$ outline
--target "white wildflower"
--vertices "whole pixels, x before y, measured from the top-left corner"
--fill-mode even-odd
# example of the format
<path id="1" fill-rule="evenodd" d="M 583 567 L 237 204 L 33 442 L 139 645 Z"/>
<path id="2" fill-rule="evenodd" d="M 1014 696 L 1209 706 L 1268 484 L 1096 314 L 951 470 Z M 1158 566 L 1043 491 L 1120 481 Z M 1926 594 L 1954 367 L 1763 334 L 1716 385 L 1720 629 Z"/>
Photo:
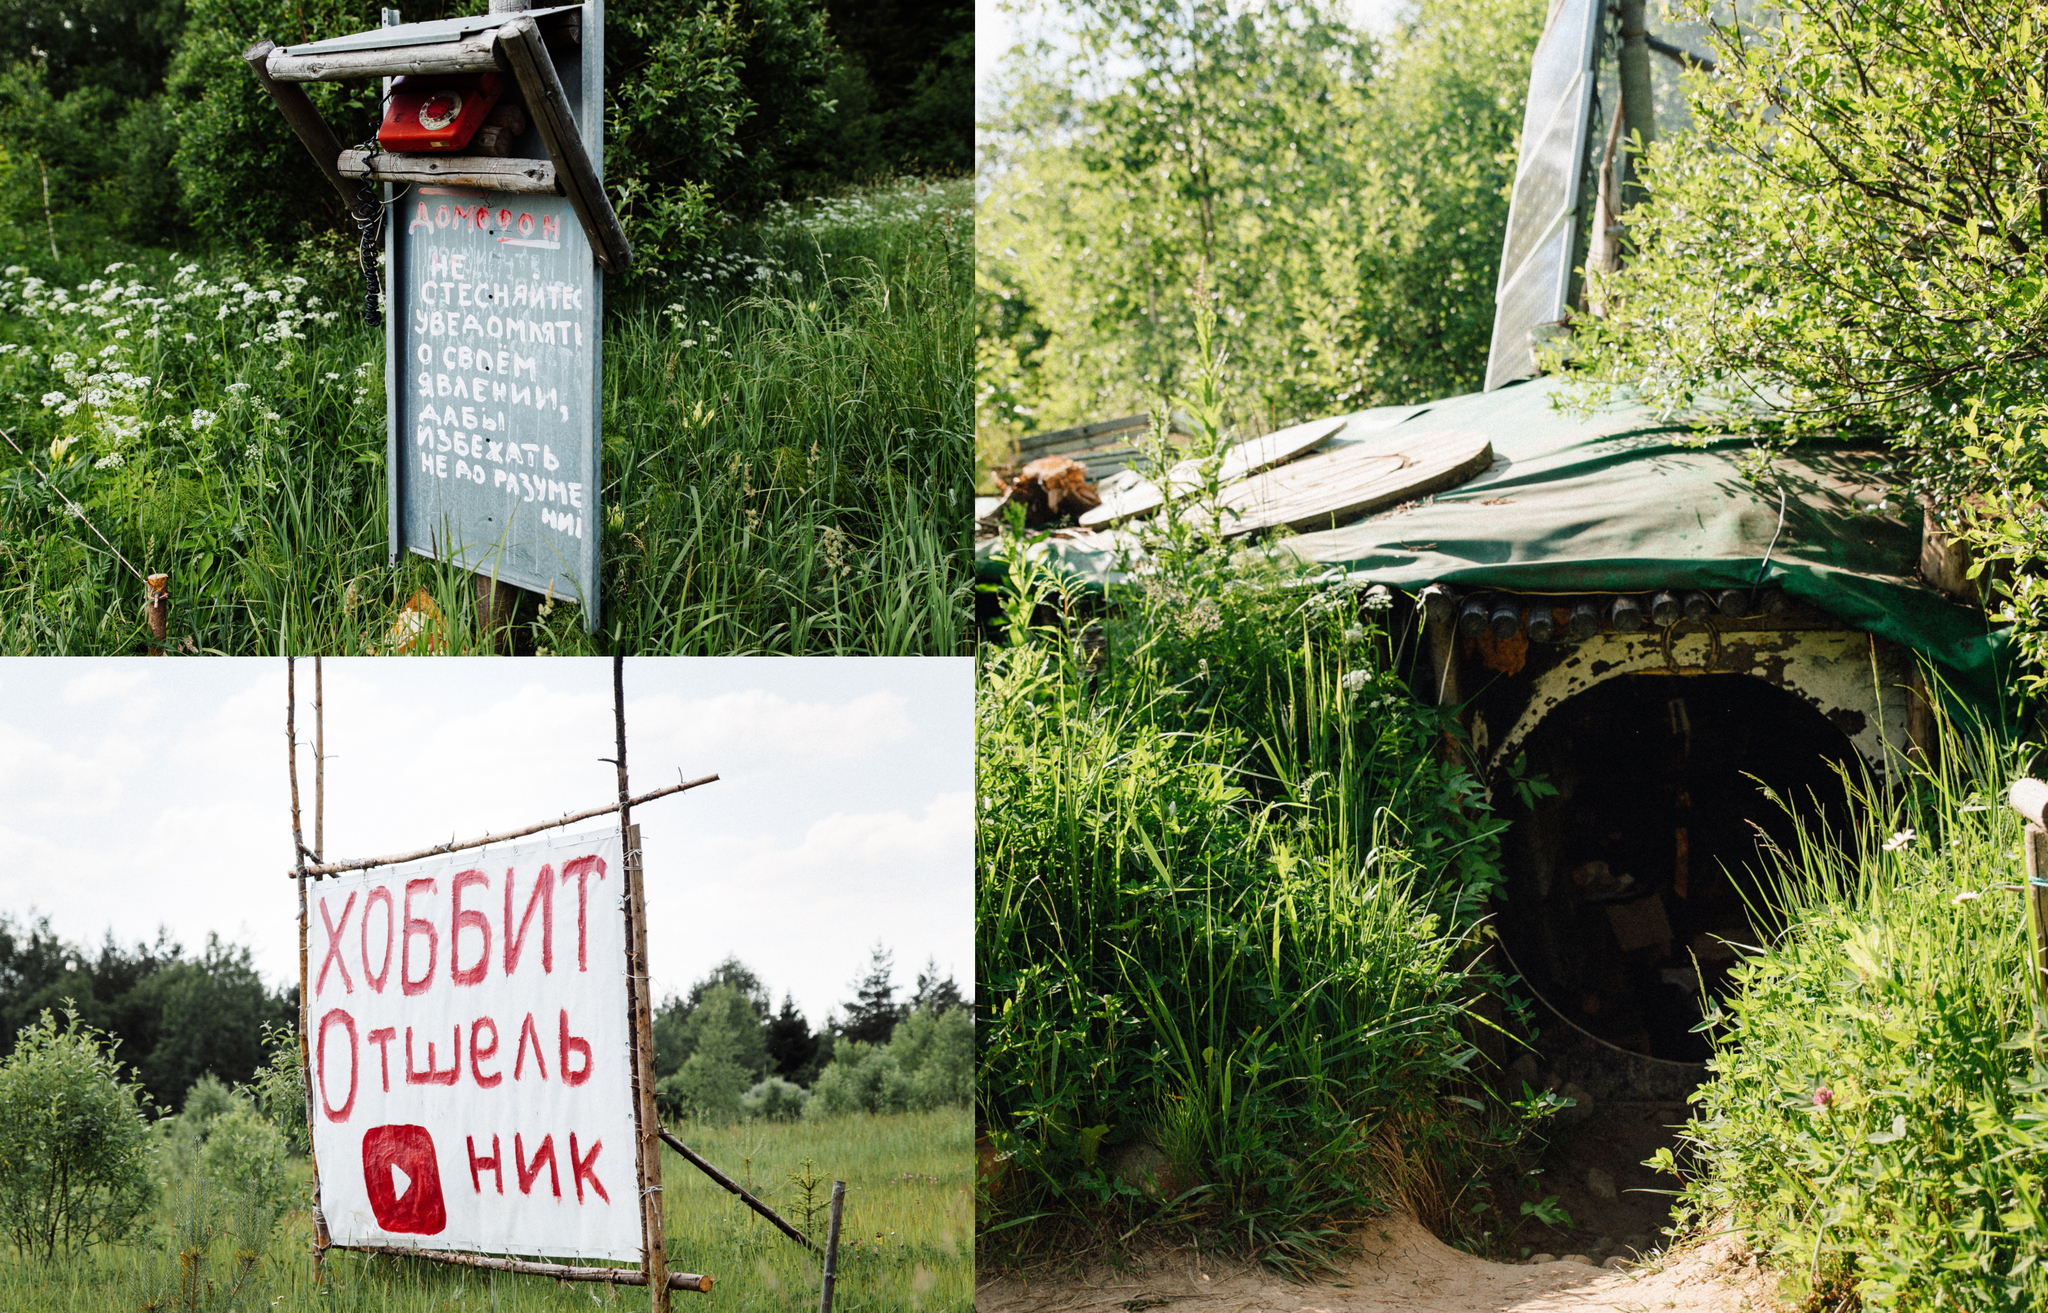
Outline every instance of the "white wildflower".
<path id="1" fill-rule="evenodd" d="M 66 401 L 67 397 L 65 393 L 58 391 L 53 391 L 43 395 L 41 402 L 42 406 L 46 408 L 58 405 Z"/>
<path id="2" fill-rule="evenodd" d="M 1902 850 L 1913 842 L 1916 837 L 1915 833 L 1910 827 L 1894 833 L 1882 846 L 1883 850 L 1887 852 L 1894 852 Z"/>
<path id="3" fill-rule="evenodd" d="M 94 468 L 98 470 L 105 470 L 122 468 L 125 464 L 124 458 L 119 452 L 108 454 L 94 463 Z"/>
<path id="4" fill-rule="evenodd" d="M 195 409 L 192 413 L 190 419 L 192 429 L 195 433 L 204 431 L 211 428 L 216 422 L 217 416 L 214 412 L 203 409 Z"/>

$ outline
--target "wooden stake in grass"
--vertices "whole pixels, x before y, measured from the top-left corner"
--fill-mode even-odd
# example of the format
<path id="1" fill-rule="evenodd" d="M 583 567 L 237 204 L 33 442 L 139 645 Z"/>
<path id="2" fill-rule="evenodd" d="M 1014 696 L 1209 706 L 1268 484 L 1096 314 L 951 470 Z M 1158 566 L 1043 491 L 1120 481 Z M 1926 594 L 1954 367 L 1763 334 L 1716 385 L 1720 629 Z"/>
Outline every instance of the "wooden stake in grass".
<path id="1" fill-rule="evenodd" d="M 154 642 L 148 655 L 161 657 L 167 637 L 168 607 L 168 573 L 160 573 L 147 576 L 146 617 Z"/>
<path id="2" fill-rule="evenodd" d="M 820 1313 L 830 1313 L 836 1281 L 838 1244 L 840 1234 L 845 1182 L 835 1179 L 830 1202 L 828 1228 L 822 1282 Z"/>

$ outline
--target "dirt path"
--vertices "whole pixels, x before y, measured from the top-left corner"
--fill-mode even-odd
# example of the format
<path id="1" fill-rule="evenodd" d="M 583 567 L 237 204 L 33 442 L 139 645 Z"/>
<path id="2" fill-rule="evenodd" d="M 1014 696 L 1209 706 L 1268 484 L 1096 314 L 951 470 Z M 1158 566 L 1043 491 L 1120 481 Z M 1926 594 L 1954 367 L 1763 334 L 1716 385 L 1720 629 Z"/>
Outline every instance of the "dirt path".
<path id="1" fill-rule="evenodd" d="M 1360 1252 L 1342 1274 L 1305 1285 L 1288 1282 L 1266 1269 L 1202 1259 L 1188 1250 L 1168 1251 L 1141 1270 L 1092 1269 L 1079 1276 L 1060 1273 L 996 1277 L 977 1286 L 976 1313 L 1138 1313 L 1155 1309 L 1165 1313 L 1443 1313 L 1776 1313 L 1771 1280 L 1750 1264 L 1739 1242 L 1724 1237 L 1710 1240 L 1637 1269 L 1610 1271 L 1572 1262 L 1515 1265 L 1489 1262 L 1450 1248 L 1404 1214 L 1394 1214 L 1360 1228 Z"/>

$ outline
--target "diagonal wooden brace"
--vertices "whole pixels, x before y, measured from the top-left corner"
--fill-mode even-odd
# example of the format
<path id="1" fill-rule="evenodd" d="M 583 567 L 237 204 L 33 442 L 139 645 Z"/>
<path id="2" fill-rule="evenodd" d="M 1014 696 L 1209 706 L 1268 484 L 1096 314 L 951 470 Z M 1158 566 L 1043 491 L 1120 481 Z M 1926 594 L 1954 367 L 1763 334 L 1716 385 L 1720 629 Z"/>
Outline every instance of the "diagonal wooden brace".
<path id="1" fill-rule="evenodd" d="M 251 70 L 270 95 L 279 110 L 342 200 L 344 209 L 352 213 L 364 184 L 348 182 L 339 172 L 337 164 L 342 151 L 341 143 L 299 84 L 276 81 L 269 72 L 268 59 L 276 44 L 264 38 L 248 48 L 243 55 Z"/>
<path id="2" fill-rule="evenodd" d="M 576 127 L 564 91 L 533 20 L 522 16 L 497 28 L 497 55 L 519 84 L 537 130 L 556 165 L 557 184 L 575 209 L 598 262 L 612 272 L 622 271 L 631 265 L 632 253 L 628 239 L 604 191 Z"/>

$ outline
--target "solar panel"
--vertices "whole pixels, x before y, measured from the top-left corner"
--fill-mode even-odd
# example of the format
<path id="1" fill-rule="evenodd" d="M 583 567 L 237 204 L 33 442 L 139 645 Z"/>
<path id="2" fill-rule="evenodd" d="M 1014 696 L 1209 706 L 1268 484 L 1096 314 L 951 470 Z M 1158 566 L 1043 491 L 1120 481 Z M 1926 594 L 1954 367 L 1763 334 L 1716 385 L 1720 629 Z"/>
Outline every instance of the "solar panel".
<path id="1" fill-rule="evenodd" d="M 1536 372 L 1529 331 L 1564 317 L 1571 286 L 1590 119 L 1595 96 L 1594 61 L 1603 6 L 1599 0 L 1553 0 L 1546 28 L 1533 55 L 1528 100 L 1496 294 L 1496 315 L 1485 384 L 1486 391 Z"/>

